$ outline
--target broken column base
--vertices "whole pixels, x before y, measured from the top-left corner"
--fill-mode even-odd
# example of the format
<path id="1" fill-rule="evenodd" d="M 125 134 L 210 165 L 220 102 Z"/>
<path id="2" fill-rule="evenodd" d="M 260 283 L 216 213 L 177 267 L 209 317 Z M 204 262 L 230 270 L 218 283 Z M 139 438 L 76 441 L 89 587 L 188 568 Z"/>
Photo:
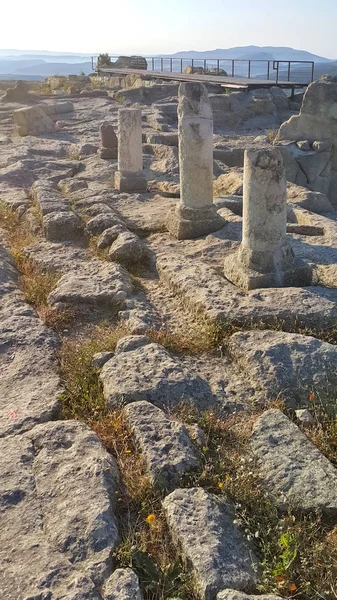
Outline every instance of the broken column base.
<path id="1" fill-rule="evenodd" d="M 166 224 L 167 228 L 172 235 L 178 239 L 194 239 L 216 231 L 222 228 L 227 222 L 216 212 L 215 206 L 211 206 L 206 208 L 195 209 L 179 206 L 170 210 L 166 219 Z"/>
<path id="2" fill-rule="evenodd" d="M 224 276 L 231 282 L 238 287 L 246 291 L 254 289 L 274 287 L 300 287 L 307 286 L 312 284 L 312 275 L 311 268 L 303 261 L 295 257 L 289 241 L 286 238 L 282 243 L 273 253 L 259 252 L 250 252 L 241 248 L 236 252 L 225 258 L 224 265 Z"/>
<path id="3" fill-rule="evenodd" d="M 103 159 L 117 159 L 118 157 L 118 149 L 117 147 L 113 148 L 100 147 L 98 151 L 99 157 Z"/>
<path id="4" fill-rule="evenodd" d="M 147 182 L 143 172 L 116 171 L 114 177 L 114 184 L 115 188 L 121 192 L 145 192 L 147 189 Z"/>

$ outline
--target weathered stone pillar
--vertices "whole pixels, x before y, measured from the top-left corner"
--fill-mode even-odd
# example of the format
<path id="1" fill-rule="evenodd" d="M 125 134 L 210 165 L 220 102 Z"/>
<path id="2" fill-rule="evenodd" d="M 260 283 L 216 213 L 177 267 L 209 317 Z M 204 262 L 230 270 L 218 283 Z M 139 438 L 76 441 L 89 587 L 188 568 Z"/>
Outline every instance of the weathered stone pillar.
<path id="1" fill-rule="evenodd" d="M 142 144 L 141 110 L 137 109 L 120 109 L 118 112 L 119 119 L 118 130 L 118 170 L 115 174 L 115 187 L 122 192 L 146 191 L 146 180 L 143 173 Z"/>
<path id="2" fill-rule="evenodd" d="M 172 234 L 179 239 L 193 239 L 217 230 L 224 226 L 225 222 L 217 213 L 213 204 L 213 120 L 211 106 L 205 86 L 199 83 L 190 82 L 180 84 L 179 89 L 178 118 L 179 158 L 180 170 L 180 202 L 176 209 L 170 211 L 167 218 L 167 227 Z"/>
<path id="3" fill-rule="evenodd" d="M 285 171 L 282 156 L 277 149 L 267 149 L 249 150 L 245 151 L 243 195 L 243 225 L 242 242 L 238 251 L 225 259 L 224 275 L 233 283 L 246 290 L 267 287 L 279 287 L 308 285 L 311 280 L 311 270 L 303 261 L 295 258 L 290 242 L 286 236 L 287 216 Z"/>
<path id="4" fill-rule="evenodd" d="M 100 126 L 100 132 L 101 146 L 98 152 L 101 158 L 106 159 L 117 159 L 118 155 L 118 139 L 115 132 L 112 124 L 106 121 L 103 121 Z"/>

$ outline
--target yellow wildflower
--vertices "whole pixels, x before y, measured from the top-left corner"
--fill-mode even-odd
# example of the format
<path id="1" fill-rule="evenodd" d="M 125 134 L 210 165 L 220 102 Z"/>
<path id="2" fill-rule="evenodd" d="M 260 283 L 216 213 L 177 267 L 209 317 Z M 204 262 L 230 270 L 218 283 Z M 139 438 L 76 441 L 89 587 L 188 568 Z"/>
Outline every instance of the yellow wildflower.
<path id="1" fill-rule="evenodd" d="M 146 521 L 149 525 L 153 525 L 155 523 L 156 519 L 156 518 L 155 514 L 151 513 L 151 515 L 150 513 L 146 519 Z"/>

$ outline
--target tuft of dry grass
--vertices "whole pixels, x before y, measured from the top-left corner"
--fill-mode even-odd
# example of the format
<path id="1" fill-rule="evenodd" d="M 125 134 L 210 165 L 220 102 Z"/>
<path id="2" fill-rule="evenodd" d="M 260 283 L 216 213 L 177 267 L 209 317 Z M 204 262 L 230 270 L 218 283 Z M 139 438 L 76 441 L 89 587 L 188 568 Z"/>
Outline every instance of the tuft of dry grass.
<path id="1" fill-rule="evenodd" d="M 62 310 L 56 310 L 49 306 L 39 306 L 38 313 L 43 322 L 49 327 L 55 331 L 60 333 L 66 328 L 74 322 L 75 318 L 75 312 L 73 308 L 69 308 Z"/>
<path id="2" fill-rule="evenodd" d="M 278 130 L 276 129 L 269 129 L 271 130 L 267 130 L 266 134 L 269 142 L 272 144 L 275 140 L 277 136 L 278 132 Z"/>
<path id="3" fill-rule="evenodd" d="M 8 244 L 20 275 L 19 284 L 27 302 L 33 305 L 43 315 L 46 308 L 48 304 L 47 299 L 49 294 L 62 274 L 54 272 L 48 272 L 30 258 L 24 254 L 24 248 L 35 242 L 35 238 L 29 229 L 28 225 L 24 218 L 21 218 L 7 206 L 4 202 L 0 202 L 0 219 L 1 227 L 6 231 Z"/>
<path id="4" fill-rule="evenodd" d="M 98 377 L 98 372 L 92 365 L 92 358 L 95 353 L 114 350 L 119 339 L 127 334 L 127 330 L 122 325 L 112 326 L 106 323 L 94 327 L 85 339 L 64 339 L 59 355 L 61 376 L 66 390 L 63 399 L 63 410 L 65 418 L 73 418 L 89 422 L 104 418 L 108 413 Z"/>
<path id="5" fill-rule="evenodd" d="M 52 272 L 45 271 L 42 267 L 28 257 L 21 253 L 16 253 L 14 256 L 18 270 L 20 274 L 19 284 L 28 303 L 32 304 L 37 310 L 42 307 L 47 307 L 48 303 L 48 296 L 62 275 L 62 273 Z"/>

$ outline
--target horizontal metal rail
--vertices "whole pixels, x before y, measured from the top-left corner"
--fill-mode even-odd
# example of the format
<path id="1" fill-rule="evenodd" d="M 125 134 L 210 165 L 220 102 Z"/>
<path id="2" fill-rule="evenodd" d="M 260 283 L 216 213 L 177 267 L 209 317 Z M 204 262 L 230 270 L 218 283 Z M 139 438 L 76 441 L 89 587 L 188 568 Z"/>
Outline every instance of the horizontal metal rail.
<path id="1" fill-rule="evenodd" d="M 205 58 L 162 57 L 158 56 L 152 57 L 132 57 L 132 69 L 144 69 L 144 58 L 147 63 L 147 70 L 152 71 L 160 72 L 183 73 L 187 71 L 191 74 L 200 74 L 252 79 L 262 79 L 279 83 L 295 81 L 307 85 L 314 80 L 314 71 L 315 63 L 312 61 L 295 61 L 283 60 L 247 59 Z M 92 57 L 92 65 L 93 69 L 98 70 L 102 67 L 113 68 L 114 59 L 117 60 L 118 56 L 110 56 L 110 64 L 102 65 L 97 65 L 97 57 Z"/>

